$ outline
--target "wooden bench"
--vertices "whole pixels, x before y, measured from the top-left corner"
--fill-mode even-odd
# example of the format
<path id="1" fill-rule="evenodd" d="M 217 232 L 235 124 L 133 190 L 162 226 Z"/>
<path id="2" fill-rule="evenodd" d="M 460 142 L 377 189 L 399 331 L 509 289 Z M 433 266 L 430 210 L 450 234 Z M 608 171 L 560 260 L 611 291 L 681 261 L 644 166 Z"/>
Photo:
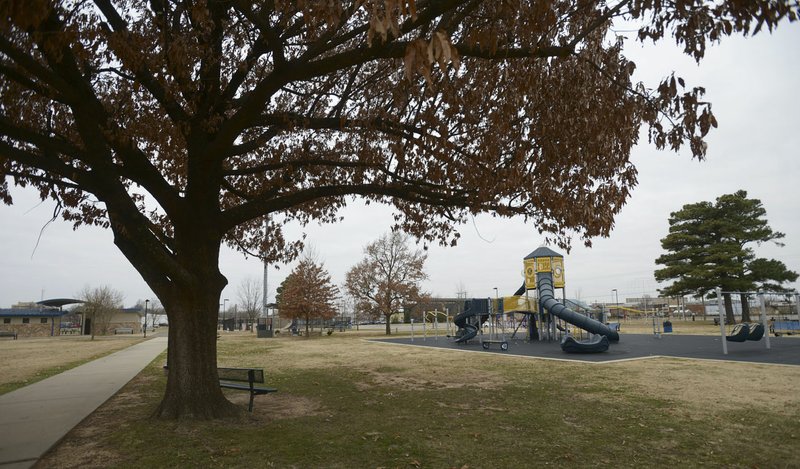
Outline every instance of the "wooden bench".
<path id="1" fill-rule="evenodd" d="M 16 340 L 17 338 L 17 332 L 11 331 L 0 331 L 0 337 L 10 337 L 14 339 L 12 340 Z"/>
<path id="2" fill-rule="evenodd" d="M 248 411 L 252 413 L 254 396 L 278 391 L 274 388 L 258 387 L 254 385 L 257 383 L 264 383 L 264 374 L 263 369 L 245 368 L 217 368 L 218 375 L 220 382 L 220 387 L 230 389 L 246 391 L 250 392 Z"/>
<path id="3" fill-rule="evenodd" d="M 120 334 L 133 334 L 133 328 L 125 327 L 121 327 L 119 328 L 115 328 L 114 333 L 115 335 Z"/>

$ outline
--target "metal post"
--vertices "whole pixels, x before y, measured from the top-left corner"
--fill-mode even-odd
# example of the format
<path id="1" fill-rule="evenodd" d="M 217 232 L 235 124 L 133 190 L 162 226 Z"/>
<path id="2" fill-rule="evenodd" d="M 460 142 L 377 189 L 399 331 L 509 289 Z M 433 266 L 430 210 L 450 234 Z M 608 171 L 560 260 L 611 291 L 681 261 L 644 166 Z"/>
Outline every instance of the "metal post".
<path id="1" fill-rule="evenodd" d="M 423 312 L 423 341 L 425 341 L 427 337 L 427 331 L 426 327 L 427 319 L 427 312 Z"/>
<path id="2" fill-rule="evenodd" d="M 765 339 L 765 344 L 767 350 L 771 349 L 770 339 L 769 334 L 769 327 L 766 313 L 765 296 L 763 292 L 760 292 L 758 295 L 760 303 L 761 319 L 762 325 L 764 329 Z"/>
<path id="3" fill-rule="evenodd" d="M 795 311 L 798 317 L 798 320 L 800 320 L 800 294 L 795 294 Z"/>
<path id="4" fill-rule="evenodd" d="M 725 317 L 722 313 L 723 304 L 722 299 L 722 295 L 721 288 L 717 287 L 716 289 L 717 301 L 718 315 L 721 335 L 721 339 L 723 350 L 724 355 L 728 354 L 726 337 L 725 330 Z"/>
<path id="5" fill-rule="evenodd" d="M 414 319 L 412 318 L 410 319 L 411 325 L 411 342 L 415 341 L 414 340 Z M 424 316 L 424 311 L 423 314 Z"/>
<path id="6" fill-rule="evenodd" d="M 496 287 L 494 287 L 494 304 L 492 307 L 492 311 L 494 311 L 494 320 L 492 321 L 492 325 L 494 325 L 497 321 L 498 311 L 500 311 L 500 294 Z M 492 337 L 492 339 L 496 339 L 498 337 Z M 492 332 L 497 332 L 496 330 Z"/>
<path id="7" fill-rule="evenodd" d="M 496 333 L 496 327 L 497 313 L 495 308 L 491 301 L 491 298 L 487 298 L 489 305 L 489 320 L 491 321 L 490 328 L 490 340 L 496 339 L 495 335 Z"/>
<path id="8" fill-rule="evenodd" d="M 269 292 L 268 287 L 268 270 L 269 266 L 266 249 L 263 253 L 264 254 L 263 265 L 263 280 L 262 303 L 262 312 L 265 317 L 269 316 L 268 311 L 268 296 Z M 266 215 L 264 222 L 264 232 L 265 242 L 269 236 L 269 224 L 271 220 L 271 215 Z M 266 248 L 266 241 L 265 246 Z"/>

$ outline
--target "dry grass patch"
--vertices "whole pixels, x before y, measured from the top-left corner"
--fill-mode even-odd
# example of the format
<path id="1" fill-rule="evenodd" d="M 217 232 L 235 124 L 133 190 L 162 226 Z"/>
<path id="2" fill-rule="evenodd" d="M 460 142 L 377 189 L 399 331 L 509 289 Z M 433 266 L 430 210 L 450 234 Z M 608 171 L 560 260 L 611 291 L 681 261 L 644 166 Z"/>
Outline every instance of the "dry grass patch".
<path id="1" fill-rule="evenodd" d="M 286 364 L 290 363 L 293 370 L 341 367 L 357 370 L 364 376 L 356 385 L 362 390 L 384 387 L 411 390 L 442 389 L 456 389 L 491 390 L 500 388 L 508 382 L 502 373 L 487 371 L 477 374 L 468 361 L 453 363 L 453 351 L 390 346 L 379 343 L 345 337 L 329 337 L 312 339 L 293 338 L 286 346 L 271 351 L 271 358 L 276 362 L 275 371 L 283 371 L 281 363 Z"/>
<path id="2" fill-rule="evenodd" d="M 797 386 L 800 381 L 800 367 L 749 363 L 664 358 L 666 359 L 634 361 L 612 366 L 621 366 L 630 384 L 648 395 L 665 397 L 693 412 L 703 414 L 711 409 L 715 411 L 730 411 L 747 407 L 754 412 L 784 409 L 800 412 L 800 397 L 797 392 Z"/>
<path id="3" fill-rule="evenodd" d="M 255 396 L 253 412 L 247 415 L 247 420 L 256 425 L 267 424 L 274 421 L 304 417 L 314 417 L 326 414 L 326 410 L 318 399 L 278 392 L 263 396 Z M 249 394 L 244 392 L 227 391 L 225 394 L 228 399 L 242 408 L 247 408 L 249 401 Z"/>
<path id="4" fill-rule="evenodd" d="M 752 467 L 752 449 L 770 440 L 770 451 L 756 456 L 760 467 L 782 467 L 795 460 L 800 426 L 800 396 L 795 392 L 800 368 L 670 359 L 659 359 L 600 365 L 557 362 L 508 356 L 400 346 L 369 342 L 344 334 L 318 338 L 257 339 L 250 335 L 224 334 L 219 343 L 220 365 L 264 367 L 268 385 L 278 387 L 278 393 L 256 397 L 254 413 L 234 422 L 161 422 L 148 419 L 163 393 L 164 379 L 157 362 L 74 431 L 41 463 L 41 467 L 92 467 L 87 452 L 103 460 L 103 467 L 305 467 L 334 468 L 367 467 L 529 467 L 548 463 L 560 467 L 664 467 L 691 464 L 714 467 Z M 228 398 L 246 409 L 247 394 L 232 392 Z M 732 409 L 746 410 L 745 420 Z"/>
<path id="5" fill-rule="evenodd" d="M 0 341 L 0 354 L 3 358 L 3 372 L 0 376 L 0 393 L 4 393 L 74 367 L 85 362 L 128 347 L 143 340 L 140 336 L 132 336 L 96 337 L 94 341 L 87 336 L 64 336 Z"/>
<path id="6" fill-rule="evenodd" d="M 677 318 L 671 318 L 669 319 L 673 326 L 673 333 L 687 335 L 720 335 L 720 329 L 718 325 L 714 325 L 713 320 L 708 320 L 704 321 L 698 318 L 694 321 Z M 619 321 L 621 324 L 620 334 L 653 334 L 653 319 L 635 318 Z M 667 318 L 656 318 L 657 325 L 660 327 Z"/>

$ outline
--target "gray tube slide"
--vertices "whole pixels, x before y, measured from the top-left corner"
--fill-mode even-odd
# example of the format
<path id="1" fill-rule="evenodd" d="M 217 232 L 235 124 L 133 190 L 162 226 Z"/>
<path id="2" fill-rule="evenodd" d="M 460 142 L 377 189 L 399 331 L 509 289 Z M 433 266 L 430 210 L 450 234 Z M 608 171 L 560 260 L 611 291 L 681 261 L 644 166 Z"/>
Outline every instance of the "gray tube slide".
<path id="1" fill-rule="evenodd" d="M 549 272 L 536 273 L 536 278 L 539 295 L 539 300 L 541 307 L 563 320 L 580 328 L 592 333 L 605 336 L 611 341 L 619 341 L 619 334 L 600 322 L 578 313 L 558 302 L 554 297 L 554 292 L 552 274 Z"/>

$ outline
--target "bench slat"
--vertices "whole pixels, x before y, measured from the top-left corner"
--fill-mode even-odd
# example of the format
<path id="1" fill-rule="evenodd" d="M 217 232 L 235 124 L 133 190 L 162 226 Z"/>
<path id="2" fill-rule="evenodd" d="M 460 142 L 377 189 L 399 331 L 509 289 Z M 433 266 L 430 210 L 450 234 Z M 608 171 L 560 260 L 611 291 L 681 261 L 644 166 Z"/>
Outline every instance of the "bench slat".
<path id="1" fill-rule="evenodd" d="M 217 368 L 218 376 L 221 381 L 228 381 L 249 382 L 251 381 L 250 377 L 252 373 L 252 380 L 255 383 L 264 383 L 264 373 L 262 369 L 240 368 L 226 368 Z"/>
<path id="2" fill-rule="evenodd" d="M 255 394 L 265 394 L 279 391 L 275 388 L 255 387 L 251 389 L 248 385 L 228 383 L 220 383 L 220 387 L 225 388 L 247 391 L 249 391 Z"/>

